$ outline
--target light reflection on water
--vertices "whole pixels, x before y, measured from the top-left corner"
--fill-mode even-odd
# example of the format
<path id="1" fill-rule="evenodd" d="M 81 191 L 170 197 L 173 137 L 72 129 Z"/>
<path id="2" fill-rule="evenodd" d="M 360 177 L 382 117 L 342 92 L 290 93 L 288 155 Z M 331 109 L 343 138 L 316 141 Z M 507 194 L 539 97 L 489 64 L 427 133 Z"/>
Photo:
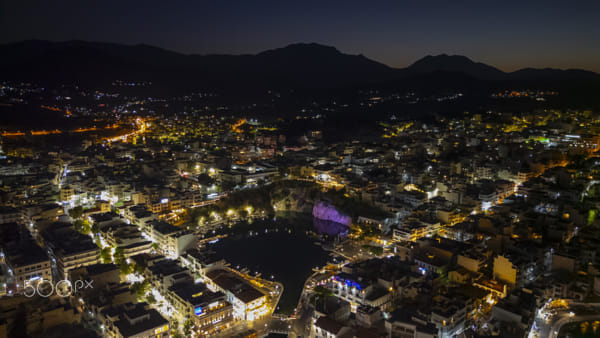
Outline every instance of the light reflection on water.
<path id="1" fill-rule="evenodd" d="M 250 274 L 261 273 L 263 278 L 269 279 L 273 278 L 283 284 L 285 289 L 279 304 L 279 312 L 286 313 L 291 313 L 297 304 L 305 281 L 313 272 L 313 268 L 324 266 L 330 258 L 329 253 L 315 243 L 321 241 L 319 236 L 307 234 L 308 227 L 300 227 L 286 226 L 282 220 L 276 220 L 281 228 L 287 231 L 274 231 L 272 227 L 267 231 L 263 228 L 257 228 L 251 235 L 230 237 L 211 245 L 211 249 L 231 263 L 231 267 L 240 269 L 247 268 Z M 329 221 L 323 221 L 315 219 L 313 224 L 315 232 L 331 236 L 341 232 L 347 231 L 347 226 Z"/>

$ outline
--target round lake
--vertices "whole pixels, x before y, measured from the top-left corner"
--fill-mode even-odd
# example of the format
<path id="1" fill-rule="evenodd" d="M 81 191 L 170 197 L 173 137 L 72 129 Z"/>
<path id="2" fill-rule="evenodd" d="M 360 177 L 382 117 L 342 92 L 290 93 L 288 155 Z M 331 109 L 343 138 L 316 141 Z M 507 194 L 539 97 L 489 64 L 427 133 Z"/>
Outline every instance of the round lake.
<path id="1" fill-rule="evenodd" d="M 315 243 L 316 239 L 307 235 L 305 231 L 299 230 L 285 230 L 280 228 L 277 232 L 271 229 L 266 233 L 263 227 L 262 231 L 257 229 L 251 236 L 236 236 L 222 240 L 214 244 L 210 248 L 230 263 L 233 268 L 240 269 L 247 268 L 250 274 L 261 273 L 263 279 L 273 279 L 284 284 L 284 292 L 280 300 L 277 312 L 288 314 L 292 313 L 300 297 L 305 280 L 313 273 L 312 268 L 321 267 L 329 260 L 328 252 Z"/>

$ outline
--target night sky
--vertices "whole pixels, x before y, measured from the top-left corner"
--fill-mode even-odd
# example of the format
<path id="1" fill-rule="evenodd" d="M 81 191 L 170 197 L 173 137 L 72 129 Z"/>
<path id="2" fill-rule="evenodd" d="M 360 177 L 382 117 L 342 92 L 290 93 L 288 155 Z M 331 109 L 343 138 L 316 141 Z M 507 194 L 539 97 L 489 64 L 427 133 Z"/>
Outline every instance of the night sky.
<path id="1" fill-rule="evenodd" d="M 345 53 L 361 54 L 394 67 L 404 67 L 428 54 L 461 54 L 507 71 L 525 67 L 581 68 L 600 72 L 600 0 L 572 1 L 490 1 L 486 0 L 472 1 L 326 1 L 257 1 L 253 0 L 235 1 L 216 0 L 210 1 L 156 1 L 68 0 L 52 1 L 0 0 L 0 43 L 29 39 L 44 39 L 60 41 L 76 39 L 131 44 L 145 43 L 185 53 L 209 54 L 214 53 L 239 54 L 254 53 L 298 42 L 314 42 L 334 46 Z"/>

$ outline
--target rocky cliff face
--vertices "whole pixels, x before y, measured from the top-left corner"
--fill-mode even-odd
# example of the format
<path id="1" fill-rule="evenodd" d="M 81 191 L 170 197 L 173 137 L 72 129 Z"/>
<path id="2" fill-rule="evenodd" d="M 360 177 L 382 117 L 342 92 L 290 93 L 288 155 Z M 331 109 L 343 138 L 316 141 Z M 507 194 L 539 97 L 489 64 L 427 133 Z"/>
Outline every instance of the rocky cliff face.
<path id="1" fill-rule="evenodd" d="M 348 234 L 350 228 L 346 225 L 339 223 L 331 221 L 318 219 L 319 218 L 313 218 L 313 226 L 316 232 L 320 234 L 325 234 L 333 236 L 338 235 L 344 236 Z"/>
<path id="2" fill-rule="evenodd" d="M 337 223 L 342 224 L 349 227 L 351 224 L 352 220 L 350 216 L 345 215 L 340 212 L 333 206 L 326 202 L 320 201 L 315 201 L 313 208 L 313 217 L 323 220 L 330 221 Z"/>
<path id="3" fill-rule="evenodd" d="M 291 189 L 289 193 L 283 197 L 279 196 L 272 199 L 273 205 L 275 205 L 277 211 L 286 211 L 308 213 L 312 212 L 313 203 L 311 199 L 307 196 L 308 194 L 306 190 L 307 189 L 298 188 L 294 189 Z"/>

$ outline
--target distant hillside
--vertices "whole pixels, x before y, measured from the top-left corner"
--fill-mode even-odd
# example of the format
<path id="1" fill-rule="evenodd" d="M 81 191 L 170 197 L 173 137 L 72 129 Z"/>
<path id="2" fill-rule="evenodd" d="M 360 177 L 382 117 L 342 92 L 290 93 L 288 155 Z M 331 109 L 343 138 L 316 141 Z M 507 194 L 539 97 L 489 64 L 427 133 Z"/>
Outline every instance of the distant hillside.
<path id="1" fill-rule="evenodd" d="M 344 54 L 335 48 L 314 43 L 296 44 L 251 55 L 187 55 L 147 45 L 124 45 L 109 43 L 78 41 L 57 42 L 29 40 L 0 45 L 0 75 L 2 79 L 29 80 L 59 83 L 67 81 L 95 85 L 110 83 L 116 79 L 135 80 L 148 80 L 161 84 L 166 88 L 178 88 L 185 90 L 204 88 L 244 91 L 271 89 L 322 89 L 387 86 L 393 88 L 411 88 L 476 90 L 510 86 L 532 87 L 544 86 L 559 90 L 565 88 L 574 92 L 593 91 L 600 87 L 600 75 L 583 70 L 525 69 L 510 73 L 506 73 L 494 67 L 471 60 L 465 56 L 449 55 L 426 56 L 405 69 L 395 69 L 360 55 Z"/>
<path id="2" fill-rule="evenodd" d="M 437 71 L 464 73 L 475 78 L 490 80 L 499 80 L 507 78 L 507 74 L 494 67 L 481 63 L 475 62 L 464 56 L 454 55 L 450 56 L 445 54 L 434 56 L 429 55 L 417 61 L 404 70 L 412 74 L 425 73 L 429 73 Z"/>
<path id="3" fill-rule="evenodd" d="M 378 82 L 390 79 L 394 73 L 392 69 L 384 65 L 361 56 L 343 54 L 334 48 L 315 44 L 297 44 L 252 55 L 186 55 L 146 45 L 129 46 L 116 44 L 76 41 L 55 42 L 32 40 L 0 46 L 0 72 L 6 77 L 16 79 L 69 80 L 78 80 L 89 81 L 89 76 L 99 81 L 125 79 L 183 81 L 190 84 L 225 86 L 256 84 L 264 86 L 307 87 L 334 87 Z"/>

